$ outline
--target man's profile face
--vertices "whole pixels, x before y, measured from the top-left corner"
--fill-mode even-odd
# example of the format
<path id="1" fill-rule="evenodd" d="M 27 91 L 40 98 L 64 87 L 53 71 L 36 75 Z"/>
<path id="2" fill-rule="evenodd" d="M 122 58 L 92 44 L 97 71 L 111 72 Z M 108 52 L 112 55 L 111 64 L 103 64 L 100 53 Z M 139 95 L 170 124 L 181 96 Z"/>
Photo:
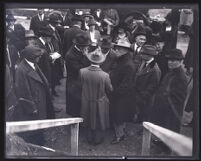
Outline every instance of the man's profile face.
<path id="1" fill-rule="evenodd" d="M 38 14 L 41 15 L 44 13 L 44 9 L 38 9 Z"/>

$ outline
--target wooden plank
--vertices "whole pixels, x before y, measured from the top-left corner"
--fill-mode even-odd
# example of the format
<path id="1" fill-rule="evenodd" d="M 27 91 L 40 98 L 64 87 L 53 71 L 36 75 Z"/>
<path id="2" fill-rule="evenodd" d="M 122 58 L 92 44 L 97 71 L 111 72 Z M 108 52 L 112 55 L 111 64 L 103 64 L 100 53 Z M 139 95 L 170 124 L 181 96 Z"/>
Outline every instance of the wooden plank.
<path id="1" fill-rule="evenodd" d="M 24 121 L 10 122 L 6 122 L 6 134 L 13 133 L 28 131 L 36 130 L 41 129 L 60 126 L 67 125 L 69 125 L 78 123 L 83 122 L 83 119 L 81 118 L 63 118 L 61 119 L 52 119 L 42 120 Z"/>
<path id="2" fill-rule="evenodd" d="M 143 126 L 162 141 L 173 151 L 178 155 L 183 156 L 192 156 L 192 139 L 185 136 L 172 131 L 159 126 L 153 124 L 149 122 L 143 122 Z"/>
<path id="3" fill-rule="evenodd" d="M 79 127 L 79 123 L 71 125 L 71 154 L 77 156 L 78 156 L 78 141 Z"/>
<path id="4" fill-rule="evenodd" d="M 146 156 L 150 155 L 150 146 L 151 136 L 151 132 L 145 128 L 143 128 L 143 136 L 142 140 L 143 138 L 142 143 L 142 153 L 141 151 L 142 156 Z"/>

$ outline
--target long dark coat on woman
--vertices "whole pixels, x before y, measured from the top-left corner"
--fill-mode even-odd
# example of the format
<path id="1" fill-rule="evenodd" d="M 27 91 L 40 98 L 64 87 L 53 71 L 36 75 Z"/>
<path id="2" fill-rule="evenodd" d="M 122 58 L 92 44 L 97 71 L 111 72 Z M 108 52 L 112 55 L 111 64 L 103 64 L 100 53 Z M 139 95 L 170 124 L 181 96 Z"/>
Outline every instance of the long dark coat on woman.
<path id="1" fill-rule="evenodd" d="M 72 47 L 66 55 L 65 57 L 67 73 L 66 88 L 66 113 L 71 115 L 74 116 L 80 116 L 81 97 L 81 84 L 79 78 L 79 73 L 80 69 L 86 67 L 90 65 L 90 63 L 86 56 L 84 56 L 82 52 L 77 50 L 75 47 Z"/>
<path id="2" fill-rule="evenodd" d="M 153 93 L 155 93 L 159 85 L 160 78 L 161 74 L 161 72 L 158 66 L 155 62 L 152 62 L 143 69 L 140 71 L 136 73 L 135 79 L 135 83 L 134 88 L 135 86 L 135 92 L 136 108 L 138 108 L 140 113 L 140 117 L 142 117 L 142 119 L 147 119 L 149 115 L 150 108 L 153 104 Z"/>
<path id="3" fill-rule="evenodd" d="M 107 96 L 112 90 L 112 85 L 108 74 L 104 72 L 101 68 L 92 66 L 90 66 L 80 70 L 80 75 L 82 86 L 81 117 L 84 118 L 84 123 L 82 124 L 91 129 L 100 129 L 104 130 L 109 127 L 109 100 Z M 99 128 L 99 124 L 100 122 L 100 126 Z"/>
<path id="4" fill-rule="evenodd" d="M 151 122 L 158 125 L 171 130 L 178 132 L 180 131 L 181 119 L 183 114 L 184 102 L 186 97 L 187 87 L 187 80 L 184 72 L 181 66 L 168 72 L 164 77 L 156 93 L 155 98 L 154 104 L 152 109 L 153 109 L 152 117 Z"/>
<path id="5" fill-rule="evenodd" d="M 18 102 L 16 120 L 32 120 L 45 119 L 50 118 L 48 119 L 54 118 L 54 114 L 51 95 L 49 89 L 49 85 L 47 80 L 41 71 L 37 72 L 27 63 L 25 59 L 23 60 L 22 60 L 18 67 L 16 71 L 16 83 L 15 81 L 16 93 Z M 33 114 L 34 110 L 38 110 L 38 114 L 34 115 Z"/>
<path id="6" fill-rule="evenodd" d="M 113 92 L 112 92 L 110 100 L 111 104 L 111 121 L 117 124 L 123 123 L 124 122 L 130 119 L 133 115 L 134 106 L 133 93 L 133 87 L 135 70 L 131 57 L 132 56 L 128 53 L 118 58 L 117 61 L 116 68 L 115 68 L 111 71 L 110 76 L 113 88 Z"/>

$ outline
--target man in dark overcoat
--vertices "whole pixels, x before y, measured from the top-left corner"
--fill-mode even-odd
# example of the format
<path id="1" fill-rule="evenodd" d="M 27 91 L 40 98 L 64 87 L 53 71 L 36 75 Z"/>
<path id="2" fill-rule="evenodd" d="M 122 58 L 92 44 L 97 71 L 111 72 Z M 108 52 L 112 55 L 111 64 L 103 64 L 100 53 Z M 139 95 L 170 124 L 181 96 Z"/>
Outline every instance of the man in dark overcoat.
<path id="1" fill-rule="evenodd" d="M 33 16 L 31 19 L 30 24 L 30 30 L 33 30 L 34 34 L 38 36 L 39 36 L 38 33 L 38 32 L 41 28 L 46 26 L 48 24 L 47 17 L 44 13 L 44 9 L 42 8 L 38 8 L 38 14 Z"/>
<path id="2" fill-rule="evenodd" d="M 76 116 L 80 116 L 81 96 L 80 84 L 79 77 L 79 73 L 80 69 L 86 67 L 90 65 L 90 62 L 84 54 L 84 50 L 85 52 L 88 45 L 89 46 L 91 43 L 90 39 L 87 33 L 80 34 L 76 35 L 75 39 L 73 41 L 74 45 L 67 53 L 65 57 L 66 67 L 67 71 L 66 90 L 66 113 L 71 115 L 75 117 Z"/>
<path id="3" fill-rule="evenodd" d="M 181 121 L 181 119 L 183 115 L 184 102 L 186 97 L 187 89 L 187 79 L 184 70 L 182 69 L 181 62 L 184 57 L 183 56 L 181 50 L 177 49 L 171 49 L 173 50 L 169 50 L 167 55 L 166 56 L 168 59 L 168 66 L 169 70 L 162 80 L 162 81 L 155 95 L 155 100 L 153 106 L 152 117 L 151 121 L 155 124 L 176 132 L 180 133 Z"/>
<path id="4" fill-rule="evenodd" d="M 72 27 L 68 29 L 66 29 L 66 31 L 64 33 L 64 38 L 63 47 L 64 55 L 66 55 L 66 54 L 71 47 L 72 47 L 73 43 L 73 39 L 75 38 L 76 34 L 82 33 L 85 32 L 81 29 L 83 20 L 82 20 L 81 16 L 74 16 L 72 19 Z"/>
<path id="5" fill-rule="evenodd" d="M 103 54 L 107 54 L 106 60 L 100 65 L 101 69 L 106 72 L 109 73 L 115 68 L 117 57 L 115 53 L 115 52 L 112 47 L 113 47 L 112 42 L 112 38 L 109 36 L 105 36 L 104 38 L 103 36 L 100 42 L 101 44 L 101 49 Z"/>
<path id="6" fill-rule="evenodd" d="M 115 68 L 110 72 L 110 76 L 113 88 L 113 91 L 110 98 L 111 106 L 110 105 L 111 113 L 111 120 L 114 126 L 115 132 L 115 136 L 116 136 L 112 142 L 111 143 L 113 144 L 118 143 L 125 138 L 125 124 L 133 115 L 133 109 L 132 109 L 134 105 L 133 97 L 133 85 L 135 69 L 131 57 L 130 53 L 129 55 L 130 49 L 130 45 L 128 42 L 122 41 L 118 41 L 118 43 L 114 45 L 115 54 L 117 55 L 117 63 L 116 68 Z"/>
<path id="7" fill-rule="evenodd" d="M 15 112 L 15 120 L 17 121 L 38 120 L 47 119 L 51 119 L 55 118 L 53 109 L 52 98 L 51 96 L 48 82 L 44 75 L 41 71 L 37 64 L 39 60 L 42 53 L 41 49 L 33 46 L 28 46 L 21 52 L 23 52 L 24 58 L 19 65 L 16 72 L 16 80 L 15 84 L 17 100 L 18 100 L 18 105 Z M 30 142 L 37 144 L 43 144 L 44 140 L 42 130 L 38 130 L 40 131 L 22 133 L 20 134 L 23 138 L 24 136 L 25 141 Z"/>
<path id="8" fill-rule="evenodd" d="M 6 30 L 10 35 L 10 43 L 14 45 L 17 49 L 20 52 L 23 48 L 24 50 L 25 44 L 25 29 L 21 24 L 17 23 L 16 22 L 15 24 L 16 20 L 13 15 L 14 14 L 8 14 L 8 17 L 7 15 L 6 20 L 8 25 L 6 26 Z"/>
<path id="9" fill-rule="evenodd" d="M 161 74 L 160 70 L 158 66 L 154 60 L 154 56 L 158 55 L 157 54 L 156 47 L 151 45 L 144 45 L 141 50 L 142 62 L 136 74 L 134 83 L 135 99 L 136 105 L 135 103 L 136 111 L 137 120 L 135 120 L 140 122 L 144 121 L 147 121 L 149 117 L 149 111 L 151 111 L 150 107 L 152 107 L 153 101 L 153 93 L 155 93 L 159 85 L 160 78 Z"/>

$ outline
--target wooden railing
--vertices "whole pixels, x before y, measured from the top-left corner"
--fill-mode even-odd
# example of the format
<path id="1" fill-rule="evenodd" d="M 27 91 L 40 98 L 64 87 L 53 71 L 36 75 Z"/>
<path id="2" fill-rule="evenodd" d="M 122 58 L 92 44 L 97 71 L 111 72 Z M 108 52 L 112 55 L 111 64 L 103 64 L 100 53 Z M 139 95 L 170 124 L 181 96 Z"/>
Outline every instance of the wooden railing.
<path id="1" fill-rule="evenodd" d="M 181 156 L 192 156 L 192 139 L 185 136 L 172 131 L 159 126 L 151 123 L 149 122 L 143 122 L 143 132 L 142 151 L 142 156 L 149 155 L 150 155 L 150 150 L 151 134 L 155 135 L 158 138 L 164 143 L 174 152 L 178 155 Z"/>
<path id="2" fill-rule="evenodd" d="M 78 145 L 79 127 L 79 123 L 83 122 L 83 119 L 81 118 L 67 118 L 63 119 L 56 119 L 42 120 L 24 121 L 10 122 L 6 122 L 6 134 L 21 132 L 31 131 L 36 130 L 53 127 L 61 126 L 66 125 L 70 125 L 71 127 L 71 154 L 77 156 L 78 154 Z"/>

